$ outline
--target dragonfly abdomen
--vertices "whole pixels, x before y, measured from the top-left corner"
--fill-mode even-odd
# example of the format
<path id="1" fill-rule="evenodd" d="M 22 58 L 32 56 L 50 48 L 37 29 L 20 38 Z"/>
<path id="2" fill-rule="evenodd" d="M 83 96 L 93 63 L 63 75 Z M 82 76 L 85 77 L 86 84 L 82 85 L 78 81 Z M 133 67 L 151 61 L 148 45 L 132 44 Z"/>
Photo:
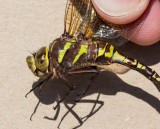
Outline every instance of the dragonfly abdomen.
<path id="1" fill-rule="evenodd" d="M 97 42 L 93 42 L 97 44 L 97 54 L 95 59 L 95 63 L 98 65 L 104 65 L 111 64 L 112 63 L 112 59 L 113 55 L 114 54 L 116 50 L 115 50 L 114 46 L 108 43 L 102 43 L 98 41 L 95 41 Z"/>
<path id="2" fill-rule="evenodd" d="M 129 67 L 130 68 L 139 72 L 145 76 L 153 82 L 159 91 L 160 91 L 160 75 L 159 77 L 158 73 L 154 72 L 156 71 L 152 69 L 147 66 L 146 66 L 140 62 L 136 59 L 130 58 L 125 56 L 117 51 L 115 52 L 114 53 L 112 57 L 112 62 L 114 63 L 118 63 Z"/>

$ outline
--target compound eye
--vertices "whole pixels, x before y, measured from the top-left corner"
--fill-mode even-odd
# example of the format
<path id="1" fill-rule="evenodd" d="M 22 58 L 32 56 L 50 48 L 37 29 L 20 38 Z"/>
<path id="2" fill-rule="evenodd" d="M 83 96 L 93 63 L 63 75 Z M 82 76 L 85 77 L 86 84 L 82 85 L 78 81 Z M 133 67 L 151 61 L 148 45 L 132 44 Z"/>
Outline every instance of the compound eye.
<path id="1" fill-rule="evenodd" d="M 36 67 L 41 71 L 43 72 L 47 70 L 49 65 L 48 52 L 48 48 L 46 47 L 41 48 L 37 53 L 36 52 L 35 59 Z"/>
<path id="2" fill-rule="evenodd" d="M 34 73 L 36 69 L 35 62 L 35 60 L 33 56 L 28 56 L 26 59 L 26 61 L 30 70 Z"/>
<path id="3" fill-rule="evenodd" d="M 40 59 L 40 60 L 41 65 L 44 61 L 45 63 L 45 55 L 43 54 Z"/>

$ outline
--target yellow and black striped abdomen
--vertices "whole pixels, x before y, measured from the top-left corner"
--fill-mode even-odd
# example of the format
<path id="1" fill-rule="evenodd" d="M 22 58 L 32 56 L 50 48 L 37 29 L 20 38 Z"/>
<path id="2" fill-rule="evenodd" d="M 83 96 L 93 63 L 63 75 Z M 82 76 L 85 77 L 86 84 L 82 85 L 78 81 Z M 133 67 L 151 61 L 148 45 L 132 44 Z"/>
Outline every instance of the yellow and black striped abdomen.
<path id="1" fill-rule="evenodd" d="M 100 44 L 97 45 L 101 45 L 97 48 L 98 50 L 96 62 L 99 64 L 103 63 L 104 65 L 107 61 L 108 65 L 110 63 L 116 63 L 124 65 L 139 72 L 145 76 L 153 82 L 156 86 L 159 91 L 160 91 L 160 76 L 155 72 L 156 71 L 152 69 L 139 62 L 137 59 L 134 59 L 127 57 L 115 50 L 115 48 L 111 45 L 107 43 L 105 44 L 103 44 L 103 46 Z"/>
<path id="2" fill-rule="evenodd" d="M 115 51 L 115 50 L 114 46 L 108 43 L 104 43 L 94 42 L 97 43 L 97 55 L 95 59 L 95 62 L 101 65 L 109 64 L 112 63 L 112 57 Z"/>
<path id="3" fill-rule="evenodd" d="M 147 66 L 146 66 L 140 62 L 136 59 L 130 58 L 123 55 L 117 51 L 115 51 L 112 58 L 112 62 L 114 63 L 118 63 L 129 67 L 130 68 L 139 72 L 145 76 L 153 82 L 159 91 L 160 91 L 160 75 L 159 77 L 158 73 L 154 72 L 156 71 L 152 69 Z"/>

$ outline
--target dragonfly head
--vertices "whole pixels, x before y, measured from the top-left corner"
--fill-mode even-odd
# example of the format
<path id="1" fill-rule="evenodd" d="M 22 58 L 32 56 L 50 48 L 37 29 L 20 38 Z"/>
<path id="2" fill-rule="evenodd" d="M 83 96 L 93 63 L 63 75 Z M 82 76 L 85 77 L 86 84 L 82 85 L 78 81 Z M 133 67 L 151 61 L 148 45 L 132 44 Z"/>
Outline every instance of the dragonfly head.
<path id="1" fill-rule="evenodd" d="M 37 53 L 32 54 L 32 56 L 28 56 L 26 59 L 26 61 L 30 70 L 32 71 L 34 75 L 38 77 L 42 77 L 47 73 L 49 65 L 48 50 L 48 48 L 47 47 L 43 47 L 36 52 Z"/>

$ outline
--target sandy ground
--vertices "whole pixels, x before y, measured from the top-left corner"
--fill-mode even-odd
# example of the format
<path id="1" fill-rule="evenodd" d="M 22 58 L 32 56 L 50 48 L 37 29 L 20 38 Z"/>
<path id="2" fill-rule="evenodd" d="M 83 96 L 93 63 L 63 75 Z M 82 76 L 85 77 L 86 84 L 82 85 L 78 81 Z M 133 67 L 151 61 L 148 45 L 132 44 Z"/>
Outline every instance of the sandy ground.
<path id="1" fill-rule="evenodd" d="M 41 47 L 47 45 L 62 34 L 63 30 L 63 17 L 65 5 L 65 0 L 17 0 L 1 0 L 0 5 L 0 63 L 0 129 L 56 129 L 62 118 L 64 118 L 59 128 L 66 129 L 70 129 L 80 125 L 81 123 L 80 129 L 118 129 L 160 129 L 160 94 L 152 83 L 143 76 L 135 71 L 131 70 L 127 73 L 122 75 L 117 75 L 110 72 L 105 72 L 101 73 L 90 90 L 79 103 L 75 104 L 73 100 L 76 98 L 74 94 L 62 104 L 60 106 L 58 110 L 54 111 L 52 107 L 56 104 L 55 101 L 59 98 L 58 95 L 63 96 L 67 91 L 63 83 L 57 80 L 51 80 L 47 85 L 42 92 L 42 96 L 38 96 L 38 92 L 31 93 L 26 99 L 24 96 L 32 87 L 33 83 L 38 80 L 30 71 L 27 66 L 25 60 L 26 56 L 29 55 L 29 51 L 35 51 Z M 142 47 L 132 44 L 127 44 L 121 48 L 121 52 L 125 50 L 126 55 L 132 56 L 137 58 L 160 73 L 160 59 L 159 55 L 160 51 L 160 43 L 159 43 L 149 47 Z M 76 76 L 79 80 L 73 81 L 81 86 L 79 90 L 83 90 L 85 84 L 91 75 Z M 36 113 L 33 117 L 33 121 L 30 121 L 30 116 L 34 110 L 39 100 L 40 102 Z M 55 120 L 44 119 L 45 115 Z"/>

